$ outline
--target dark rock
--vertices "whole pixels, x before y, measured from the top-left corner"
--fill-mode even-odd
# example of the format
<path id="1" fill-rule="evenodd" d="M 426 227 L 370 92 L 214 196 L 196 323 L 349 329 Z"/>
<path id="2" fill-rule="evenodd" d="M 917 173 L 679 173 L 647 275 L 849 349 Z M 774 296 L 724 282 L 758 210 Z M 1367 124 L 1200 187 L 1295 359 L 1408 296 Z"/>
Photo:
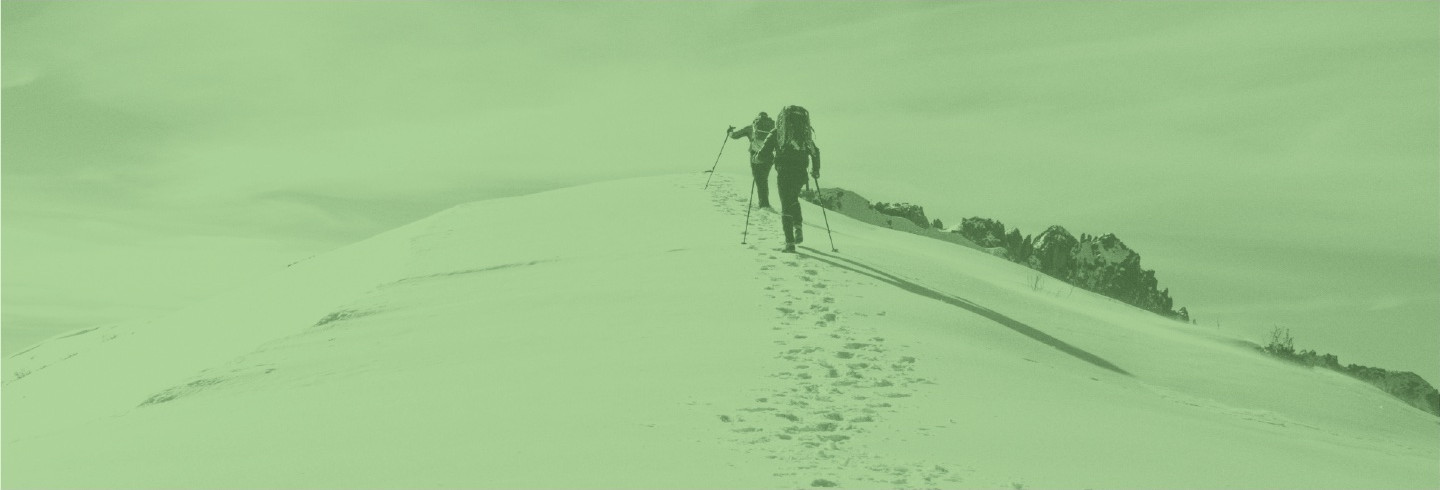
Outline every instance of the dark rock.
<path id="1" fill-rule="evenodd" d="M 890 203 L 878 202 L 872 205 L 872 209 L 882 214 L 892 216 L 903 218 L 913 223 L 922 229 L 926 229 L 930 228 L 931 222 L 927 219 L 922 206 L 905 203 Z"/>
<path id="2" fill-rule="evenodd" d="M 1069 282 L 1075 260 L 1074 257 L 1079 241 L 1061 226 L 1052 226 L 1036 238 L 1033 247 L 1033 253 L 1028 262 L 1031 267 L 1053 277 Z"/>
<path id="3" fill-rule="evenodd" d="M 969 240 L 959 235 L 928 227 L 923 227 L 908 218 L 898 219 L 893 215 L 884 214 L 873 208 L 872 203 L 859 194 L 840 188 L 823 188 L 819 193 L 808 190 L 802 192 L 801 198 L 854 219 L 875 225 L 946 241 L 971 248 L 979 248 Z M 919 209 L 919 215 L 923 217 L 923 209 Z M 806 219 L 817 219 L 808 215 Z"/>
<path id="4" fill-rule="evenodd" d="M 999 221 L 977 217 L 963 219 L 960 228 L 951 232 L 958 233 L 980 246 L 988 248 L 1006 245 L 1005 225 Z"/>

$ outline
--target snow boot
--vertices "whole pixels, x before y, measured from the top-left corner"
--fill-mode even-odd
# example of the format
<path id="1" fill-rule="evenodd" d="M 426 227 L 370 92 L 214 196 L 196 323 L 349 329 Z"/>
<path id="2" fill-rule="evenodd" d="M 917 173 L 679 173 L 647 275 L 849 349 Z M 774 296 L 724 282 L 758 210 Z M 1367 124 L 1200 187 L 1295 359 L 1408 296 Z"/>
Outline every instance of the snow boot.
<path id="1" fill-rule="evenodd" d="M 787 242 L 782 250 L 780 251 L 788 253 L 796 253 L 795 244 L 791 242 Z"/>

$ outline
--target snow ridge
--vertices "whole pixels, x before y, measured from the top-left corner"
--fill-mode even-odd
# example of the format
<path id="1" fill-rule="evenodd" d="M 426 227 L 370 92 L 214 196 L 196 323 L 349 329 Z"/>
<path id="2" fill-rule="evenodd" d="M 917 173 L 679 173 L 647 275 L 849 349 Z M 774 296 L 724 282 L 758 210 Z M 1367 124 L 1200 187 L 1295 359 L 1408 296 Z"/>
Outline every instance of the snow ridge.
<path id="1" fill-rule="evenodd" d="M 21 487 L 987 487 L 1435 487 L 1440 428 L 1431 417 L 1353 378 L 1279 363 L 1235 339 L 1193 330 L 1094 293 L 1031 286 L 1032 269 L 976 251 L 831 214 L 829 219 L 839 254 L 803 246 L 798 254 L 779 254 L 778 214 L 746 211 L 748 177 L 719 174 L 706 191 L 703 176 L 681 175 L 615 181 L 464 205 L 291 268 L 248 288 L 169 317 L 63 335 L 5 361 L 3 485 Z M 819 208 L 803 203 L 811 239 L 825 236 Z"/>

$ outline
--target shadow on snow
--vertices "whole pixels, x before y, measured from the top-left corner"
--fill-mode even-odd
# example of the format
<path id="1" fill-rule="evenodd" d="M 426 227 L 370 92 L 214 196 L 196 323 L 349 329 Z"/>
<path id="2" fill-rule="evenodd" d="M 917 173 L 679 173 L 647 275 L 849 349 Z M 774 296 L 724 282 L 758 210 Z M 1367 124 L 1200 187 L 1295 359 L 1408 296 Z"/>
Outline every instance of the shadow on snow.
<path id="1" fill-rule="evenodd" d="M 1030 338 L 1055 348 L 1060 351 L 1102 368 L 1127 376 L 1133 376 L 1123 369 L 1104 359 L 1045 333 L 1019 321 L 965 299 L 953 296 L 928 288 L 856 261 L 833 255 L 807 247 L 803 247 L 800 255 L 844 269 L 871 277 L 909 292 L 959 307 L 994 321 Z"/>

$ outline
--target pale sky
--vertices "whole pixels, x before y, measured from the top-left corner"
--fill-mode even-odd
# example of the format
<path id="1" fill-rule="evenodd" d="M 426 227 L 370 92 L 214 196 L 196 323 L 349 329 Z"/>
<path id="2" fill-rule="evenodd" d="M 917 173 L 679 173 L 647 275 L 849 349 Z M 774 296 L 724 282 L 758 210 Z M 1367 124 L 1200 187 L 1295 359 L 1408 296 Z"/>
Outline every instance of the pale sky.
<path id="1" fill-rule="evenodd" d="M 1033 234 L 1054 223 L 1079 233 L 1120 235 L 1204 326 L 1257 338 L 1273 325 L 1290 327 L 1300 347 L 1338 354 L 1343 361 L 1418 372 L 1440 382 L 1440 54 L 1440 4 L 1433 2 L 1090 2 L 841 3 L 163 2 L 3 2 L 3 155 L 3 296 L 0 311 L 7 354 L 65 329 L 163 314 L 300 260 L 464 202 L 617 178 L 709 169 L 727 125 L 744 126 L 757 112 L 795 103 L 810 108 L 825 157 L 824 184 L 851 188 L 875 200 L 916 202 L 950 224 L 969 216 L 991 217 Z M 722 170 L 744 172 L 744 148 L 733 144 L 721 160 Z"/>

